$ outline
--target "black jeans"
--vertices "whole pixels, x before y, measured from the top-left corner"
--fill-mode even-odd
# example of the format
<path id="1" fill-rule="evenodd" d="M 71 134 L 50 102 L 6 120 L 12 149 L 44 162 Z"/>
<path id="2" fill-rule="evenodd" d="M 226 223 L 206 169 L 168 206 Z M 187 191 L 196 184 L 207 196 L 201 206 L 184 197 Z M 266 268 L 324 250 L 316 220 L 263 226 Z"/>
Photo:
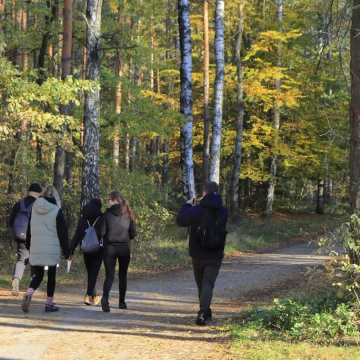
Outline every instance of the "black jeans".
<path id="1" fill-rule="evenodd" d="M 31 266 L 31 282 L 29 287 L 34 289 L 35 290 L 39 287 L 43 279 L 44 275 L 44 270 L 45 272 L 44 266 Z M 56 283 L 56 266 L 49 266 L 48 269 L 47 293 L 48 298 L 49 297 L 53 297 L 54 295 Z"/>
<path id="2" fill-rule="evenodd" d="M 218 274 L 222 263 L 222 259 L 210 259 L 192 258 L 193 267 L 194 275 L 198 290 L 198 294 L 200 303 L 200 311 L 207 312 L 210 308 L 213 295 L 213 291 Z"/>
<path id="3" fill-rule="evenodd" d="M 17 250 L 16 255 L 17 253 L 17 258 L 13 273 L 13 278 L 16 278 L 20 280 L 22 279 L 26 265 L 27 265 L 29 258 L 29 251 L 26 249 L 25 242 L 19 241 L 17 241 Z"/>
<path id="4" fill-rule="evenodd" d="M 87 293 L 85 293 L 89 296 L 95 296 L 96 294 L 96 283 L 102 261 L 102 254 L 100 251 L 92 254 L 84 254 L 84 262 L 86 267 L 87 273 Z"/>
<path id="5" fill-rule="evenodd" d="M 107 245 L 104 249 L 103 255 L 103 259 L 105 267 L 105 279 L 103 289 L 103 296 L 105 299 L 109 299 L 109 295 L 111 290 L 115 275 L 115 269 L 117 260 L 119 263 L 119 302 L 124 302 L 126 294 L 127 286 L 127 274 L 130 261 L 130 253 L 129 249 L 125 249 L 121 246 L 111 245 Z"/>

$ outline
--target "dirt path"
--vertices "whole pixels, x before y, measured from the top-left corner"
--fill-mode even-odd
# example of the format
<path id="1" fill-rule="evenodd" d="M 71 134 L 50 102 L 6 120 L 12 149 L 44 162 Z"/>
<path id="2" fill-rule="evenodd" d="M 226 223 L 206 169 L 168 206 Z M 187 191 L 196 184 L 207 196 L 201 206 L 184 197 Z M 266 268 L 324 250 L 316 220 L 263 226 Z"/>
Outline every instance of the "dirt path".
<path id="1" fill-rule="evenodd" d="M 224 350 L 225 335 L 221 333 L 219 327 L 225 320 L 238 311 L 238 307 L 232 301 L 255 291 L 261 292 L 275 288 L 286 282 L 296 278 L 309 266 L 319 265 L 326 258 L 315 254 L 315 250 L 305 245 L 297 245 L 273 253 L 241 256 L 225 262 L 217 282 L 213 307 L 216 318 L 214 326 L 203 328 L 196 327 L 193 323 L 195 314 L 197 310 L 195 285 L 190 271 L 163 275 L 148 279 L 129 281 L 128 301 L 129 310 L 125 311 L 113 308 L 111 314 L 103 314 L 101 309 L 82 305 L 82 291 L 57 293 L 57 301 L 61 308 L 61 312 L 48 315 L 43 312 L 43 293 L 35 294 L 30 313 L 26 316 L 21 312 L 19 299 L 0 292 L 0 359 L 24 360 L 71 359 L 136 359 L 176 360 L 205 359 L 231 359 Z M 111 304 L 116 305 L 117 301 L 115 292 Z"/>

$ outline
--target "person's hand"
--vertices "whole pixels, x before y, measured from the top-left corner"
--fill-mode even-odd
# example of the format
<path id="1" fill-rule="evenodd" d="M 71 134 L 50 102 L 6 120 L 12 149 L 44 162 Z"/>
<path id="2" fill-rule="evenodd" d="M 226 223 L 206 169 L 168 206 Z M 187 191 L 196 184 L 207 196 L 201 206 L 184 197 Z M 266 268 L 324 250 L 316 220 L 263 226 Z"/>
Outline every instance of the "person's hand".
<path id="1" fill-rule="evenodd" d="M 186 203 L 193 206 L 194 204 L 195 206 L 195 200 L 197 199 L 193 198 L 190 198 L 192 199 L 189 199 Z"/>

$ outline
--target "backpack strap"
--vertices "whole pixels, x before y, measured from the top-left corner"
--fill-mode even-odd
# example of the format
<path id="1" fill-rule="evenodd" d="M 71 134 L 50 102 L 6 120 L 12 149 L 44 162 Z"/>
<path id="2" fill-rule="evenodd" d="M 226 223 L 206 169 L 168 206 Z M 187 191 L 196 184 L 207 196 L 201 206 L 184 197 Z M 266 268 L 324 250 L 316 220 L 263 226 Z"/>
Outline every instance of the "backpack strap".
<path id="1" fill-rule="evenodd" d="M 100 216 L 96 218 L 92 226 L 94 227 L 97 223 L 100 218 Z"/>

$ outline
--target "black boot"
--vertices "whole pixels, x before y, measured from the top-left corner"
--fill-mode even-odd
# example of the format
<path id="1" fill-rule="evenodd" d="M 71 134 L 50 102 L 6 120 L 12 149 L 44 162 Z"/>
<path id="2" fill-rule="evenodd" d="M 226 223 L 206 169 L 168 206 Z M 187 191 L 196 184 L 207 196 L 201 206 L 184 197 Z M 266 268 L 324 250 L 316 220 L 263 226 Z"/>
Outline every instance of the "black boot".
<path id="1" fill-rule="evenodd" d="M 212 310 L 209 308 L 205 313 L 206 320 L 208 321 L 212 321 Z"/>
<path id="2" fill-rule="evenodd" d="M 127 309 L 127 303 L 126 305 L 125 301 L 119 301 L 119 309 Z"/>
<path id="3" fill-rule="evenodd" d="M 199 311 L 198 314 L 196 321 L 196 325 L 201 326 L 205 326 L 206 324 L 207 319 L 206 317 L 206 313 L 203 311 Z"/>
<path id="4" fill-rule="evenodd" d="M 102 311 L 108 313 L 110 312 L 110 307 L 109 303 L 108 298 L 102 297 L 101 302 Z"/>

